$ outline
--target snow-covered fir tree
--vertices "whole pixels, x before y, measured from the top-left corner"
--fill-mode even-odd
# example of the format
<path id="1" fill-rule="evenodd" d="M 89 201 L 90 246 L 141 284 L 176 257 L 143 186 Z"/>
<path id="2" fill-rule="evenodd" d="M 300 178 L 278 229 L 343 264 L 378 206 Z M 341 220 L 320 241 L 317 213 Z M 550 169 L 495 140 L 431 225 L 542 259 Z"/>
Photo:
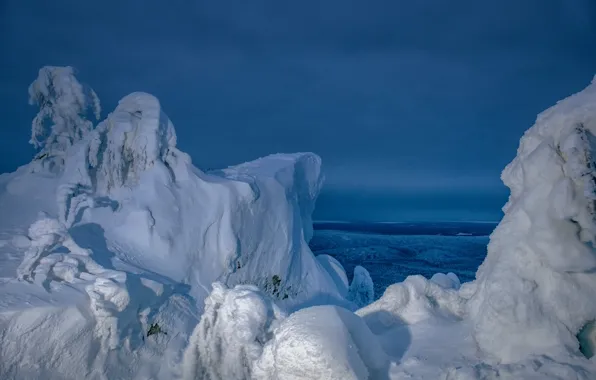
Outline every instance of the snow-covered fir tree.
<path id="1" fill-rule="evenodd" d="M 39 105 L 40 109 L 32 123 L 32 130 L 30 143 L 39 150 L 35 160 L 39 164 L 32 167 L 35 172 L 46 168 L 52 171 L 60 171 L 64 162 L 64 154 L 68 148 L 78 141 L 93 128 L 93 124 L 87 117 L 92 116 L 97 120 L 100 116 L 100 102 L 95 92 L 90 88 L 81 84 L 76 78 L 73 67 L 45 66 L 39 70 L 38 78 L 29 86 L 29 103 Z"/>

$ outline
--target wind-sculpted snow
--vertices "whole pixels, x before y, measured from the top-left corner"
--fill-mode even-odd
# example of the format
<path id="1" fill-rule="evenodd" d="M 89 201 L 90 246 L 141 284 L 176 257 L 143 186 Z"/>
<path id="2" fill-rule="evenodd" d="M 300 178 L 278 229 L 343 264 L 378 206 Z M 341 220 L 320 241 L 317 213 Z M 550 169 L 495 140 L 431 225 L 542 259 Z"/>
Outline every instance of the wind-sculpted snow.
<path id="1" fill-rule="evenodd" d="M 96 128 L 89 144 L 87 159 L 91 173 L 94 178 L 97 193 L 106 195 L 115 190 L 125 187 L 133 187 L 138 184 L 140 175 L 155 166 L 160 165 L 175 165 L 175 157 L 182 154 L 175 149 L 176 143 L 176 133 L 171 122 L 161 109 L 159 101 L 154 97 L 145 93 L 132 93 L 121 100 L 113 113 Z"/>
<path id="2" fill-rule="evenodd" d="M 511 190 L 510 198 L 504 208 L 505 216 L 491 237 L 486 260 L 477 271 L 477 290 L 469 302 L 471 320 L 474 324 L 476 341 L 485 352 L 506 363 L 516 362 L 537 354 L 560 355 L 580 355 L 577 335 L 585 325 L 596 319 L 596 303 L 592 302 L 596 293 L 596 266 L 594 204 L 596 197 L 595 187 L 594 134 L 596 130 L 596 82 L 583 91 L 566 99 L 539 115 L 535 125 L 526 132 L 520 143 L 517 156 L 504 170 L 502 176 L 503 181 Z"/>
<path id="3" fill-rule="evenodd" d="M 596 130 L 596 83 L 582 92 L 565 100 L 539 116 L 536 124 L 522 138 L 517 158 L 503 171 L 503 181 L 511 190 L 510 200 L 504 208 L 505 217 L 491 236 L 487 257 L 479 269 L 476 281 L 464 284 L 452 273 L 437 273 L 429 280 L 421 276 L 410 276 L 403 282 L 389 286 L 380 299 L 356 312 L 370 333 L 363 347 L 339 333 L 346 325 L 328 307 L 312 307 L 295 312 L 282 321 L 252 367 L 252 378 L 365 378 L 477 379 L 519 378 L 524 379 L 593 379 L 596 375 L 594 352 L 595 337 L 596 304 L 592 301 L 596 292 L 595 213 L 594 209 L 596 176 L 593 155 L 593 134 Z M 342 268 L 327 255 L 319 259 L 339 284 L 344 286 L 348 280 L 337 274 Z M 379 358 L 387 356 L 390 364 L 370 365 L 360 355 L 364 352 L 375 352 L 378 343 L 381 347 Z M 351 288 L 365 282 L 361 274 L 355 274 Z M 370 368 L 383 368 L 383 373 L 371 376 Z M 331 350 L 336 354 L 332 358 L 326 357 Z M 358 347 L 357 353 L 349 350 Z"/>
<path id="4" fill-rule="evenodd" d="M 209 380 L 222 379 L 238 380 L 251 378 L 254 361 L 261 357 L 264 344 L 273 337 L 273 332 L 285 315 L 277 305 L 254 285 L 239 285 L 232 289 L 228 289 L 222 284 L 216 283 L 212 292 L 205 302 L 205 308 L 201 320 L 190 338 L 189 345 L 184 354 L 184 380 L 201 379 Z"/>
<path id="5" fill-rule="evenodd" d="M 333 380 L 382 379 L 386 377 L 391 362 L 374 335 L 361 318 L 348 310 L 337 306 L 323 305 L 299 310 L 282 321 L 271 340 L 266 343 L 261 357 L 254 363 L 253 378 L 257 380 L 282 379 L 328 379 Z"/>
<path id="6" fill-rule="evenodd" d="M 117 256 L 172 279 L 191 284 L 191 294 L 200 301 L 207 295 L 211 282 L 220 281 L 231 285 L 243 283 L 256 284 L 277 298 L 289 302 L 307 299 L 322 290 L 337 298 L 341 298 L 330 276 L 316 261 L 306 244 L 312 233 L 311 213 L 322 181 L 319 158 L 315 154 L 274 155 L 224 170 L 216 174 L 205 174 L 192 166 L 190 158 L 175 147 L 176 137 L 172 124 L 160 108 L 159 101 L 149 94 L 133 93 L 122 100 L 114 112 L 79 144 L 73 148 L 74 153 L 67 162 L 58 192 L 58 202 L 61 207 L 60 219 L 67 227 L 77 223 L 95 223 L 102 227 Z"/>
<path id="7" fill-rule="evenodd" d="M 375 312 L 381 311 L 385 313 L 377 314 L 382 322 L 387 322 L 391 320 L 398 320 L 408 324 L 413 324 L 438 316 L 449 316 L 455 318 L 462 318 L 465 313 L 465 300 L 461 298 L 455 289 L 443 287 L 421 276 L 410 276 L 403 282 L 389 286 L 380 299 L 355 312 L 370 322 L 379 318 L 374 317 Z M 386 316 L 390 316 L 390 320 L 383 320 Z"/>
<path id="8" fill-rule="evenodd" d="M 354 270 L 354 274 L 352 282 L 349 287 L 348 298 L 355 303 L 359 307 L 363 307 L 371 303 L 374 299 L 374 288 L 373 281 L 370 276 L 369 272 L 364 268 L 360 266 L 356 266 Z"/>
<path id="9" fill-rule="evenodd" d="M 437 266 L 441 273 L 411 276 L 388 287 L 375 302 L 373 282 L 367 270 L 355 264 L 351 285 L 342 263 L 328 255 L 314 256 L 307 245 L 313 234 L 311 214 L 323 180 L 320 158 L 312 153 L 278 154 L 207 174 L 194 167 L 189 156 L 177 149 L 175 129 L 154 96 L 137 92 L 123 98 L 114 112 L 96 128 L 77 135 L 66 149 L 60 170 L 33 163 L 0 178 L 0 214 L 10 217 L 0 219 L 0 378 L 23 379 L 205 379 L 209 380 L 344 379 L 380 380 L 411 379 L 477 380 L 505 378 L 583 380 L 596 379 L 596 320 L 595 187 L 593 136 L 596 131 L 596 88 L 596 83 L 541 114 L 535 125 L 523 136 L 517 156 L 501 175 L 511 192 L 504 218 L 490 238 L 488 255 L 478 271 L 476 280 L 462 284 L 458 275 Z M 437 244 L 446 239 L 419 237 L 382 239 L 372 236 L 332 237 L 331 242 L 343 240 L 363 256 L 396 251 L 404 257 L 427 251 L 420 239 Z M 482 245 L 478 237 L 464 239 Z"/>
<path id="10" fill-rule="evenodd" d="M 207 175 L 192 165 L 190 157 L 176 148 L 176 131 L 156 98 L 146 93 L 133 93 L 123 98 L 114 111 L 94 129 L 81 133 L 65 151 L 63 166 L 58 170 L 30 170 L 26 167 L 0 178 L 0 207 L 3 215 L 15 215 L 14 219 L 0 221 L 0 239 L 10 235 L 10 244 L 0 244 L 2 259 L 0 288 L 4 301 L 0 301 L 0 327 L 3 333 L 0 377 L 89 378 L 170 378 L 181 373 L 179 356 L 203 309 L 203 302 L 214 282 L 264 292 L 271 307 L 295 308 L 303 304 L 330 302 L 357 307 L 345 299 L 329 273 L 314 257 L 307 244 L 312 234 L 311 214 L 323 180 L 320 158 L 312 153 L 278 154 Z M 51 344 L 27 339 L 21 330 L 32 317 L 36 320 L 35 335 L 57 334 L 78 345 L 77 354 L 61 357 Z M 23 296 L 19 292 L 49 299 L 33 309 Z M 40 362 L 25 372 L 18 364 L 29 355 Z M 153 363 L 150 358 L 156 355 L 170 359 Z M 68 332 L 71 322 L 78 327 Z M 21 257 L 15 266 L 13 257 Z M 67 315 L 73 320 L 59 320 Z M 43 195 L 37 196 L 42 185 Z"/>

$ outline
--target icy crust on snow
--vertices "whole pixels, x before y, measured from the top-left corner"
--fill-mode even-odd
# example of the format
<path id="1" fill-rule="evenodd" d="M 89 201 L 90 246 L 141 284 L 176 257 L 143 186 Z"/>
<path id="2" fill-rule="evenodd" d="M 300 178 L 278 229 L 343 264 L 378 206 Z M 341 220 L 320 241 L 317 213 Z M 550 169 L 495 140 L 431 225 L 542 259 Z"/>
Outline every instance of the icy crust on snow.
<path id="1" fill-rule="evenodd" d="M 594 249 L 596 226 L 594 218 L 595 185 L 594 138 L 596 131 L 596 82 L 583 91 L 566 99 L 539 115 L 535 125 L 527 131 L 521 140 L 517 156 L 503 171 L 502 180 L 511 190 L 509 201 L 504 207 L 505 216 L 491 236 L 487 257 L 477 272 L 476 291 L 469 301 L 470 318 L 474 325 L 475 338 L 480 348 L 500 363 L 514 363 L 534 355 L 580 355 L 577 335 L 585 325 L 596 319 L 596 303 L 591 301 L 596 293 L 596 253 Z"/>

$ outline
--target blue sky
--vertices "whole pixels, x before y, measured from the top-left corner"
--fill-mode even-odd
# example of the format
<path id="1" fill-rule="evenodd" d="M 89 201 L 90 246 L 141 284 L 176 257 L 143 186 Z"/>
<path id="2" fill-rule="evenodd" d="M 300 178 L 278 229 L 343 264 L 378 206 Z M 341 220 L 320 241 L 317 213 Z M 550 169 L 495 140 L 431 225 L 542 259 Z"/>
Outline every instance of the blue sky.
<path id="1" fill-rule="evenodd" d="M 314 151 L 322 156 L 327 178 L 326 190 L 320 200 L 316 215 L 320 219 L 394 220 L 413 219 L 497 219 L 508 194 L 499 181 L 500 170 L 514 157 L 519 139 L 538 113 L 564 97 L 585 87 L 596 73 L 596 2 L 589 0 L 482 0 L 368 1 L 342 0 L 286 2 L 274 1 L 107 0 L 102 2 L 7 0 L 0 2 L 0 100 L 2 117 L 0 147 L 0 172 L 10 171 L 29 161 L 34 151 L 27 143 L 35 109 L 27 104 L 27 87 L 42 65 L 71 65 L 78 69 L 80 79 L 93 87 L 102 99 L 105 116 L 126 93 L 145 90 L 157 96 L 176 127 L 180 148 L 189 153 L 199 168 L 218 168 L 277 152 Z"/>

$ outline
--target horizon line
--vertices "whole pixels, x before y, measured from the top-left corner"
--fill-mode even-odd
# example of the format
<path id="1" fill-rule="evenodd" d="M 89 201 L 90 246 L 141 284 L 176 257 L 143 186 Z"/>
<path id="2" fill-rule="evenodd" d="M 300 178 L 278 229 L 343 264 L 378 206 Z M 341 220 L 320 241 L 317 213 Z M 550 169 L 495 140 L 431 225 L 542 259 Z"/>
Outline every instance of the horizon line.
<path id="1" fill-rule="evenodd" d="M 496 221 L 467 220 L 446 220 L 434 221 L 430 220 L 424 221 L 369 221 L 347 220 L 313 220 L 313 224 L 318 223 L 325 223 L 348 224 L 364 223 L 371 224 L 404 224 L 427 223 L 459 223 L 496 224 L 500 223 L 500 220 Z"/>

